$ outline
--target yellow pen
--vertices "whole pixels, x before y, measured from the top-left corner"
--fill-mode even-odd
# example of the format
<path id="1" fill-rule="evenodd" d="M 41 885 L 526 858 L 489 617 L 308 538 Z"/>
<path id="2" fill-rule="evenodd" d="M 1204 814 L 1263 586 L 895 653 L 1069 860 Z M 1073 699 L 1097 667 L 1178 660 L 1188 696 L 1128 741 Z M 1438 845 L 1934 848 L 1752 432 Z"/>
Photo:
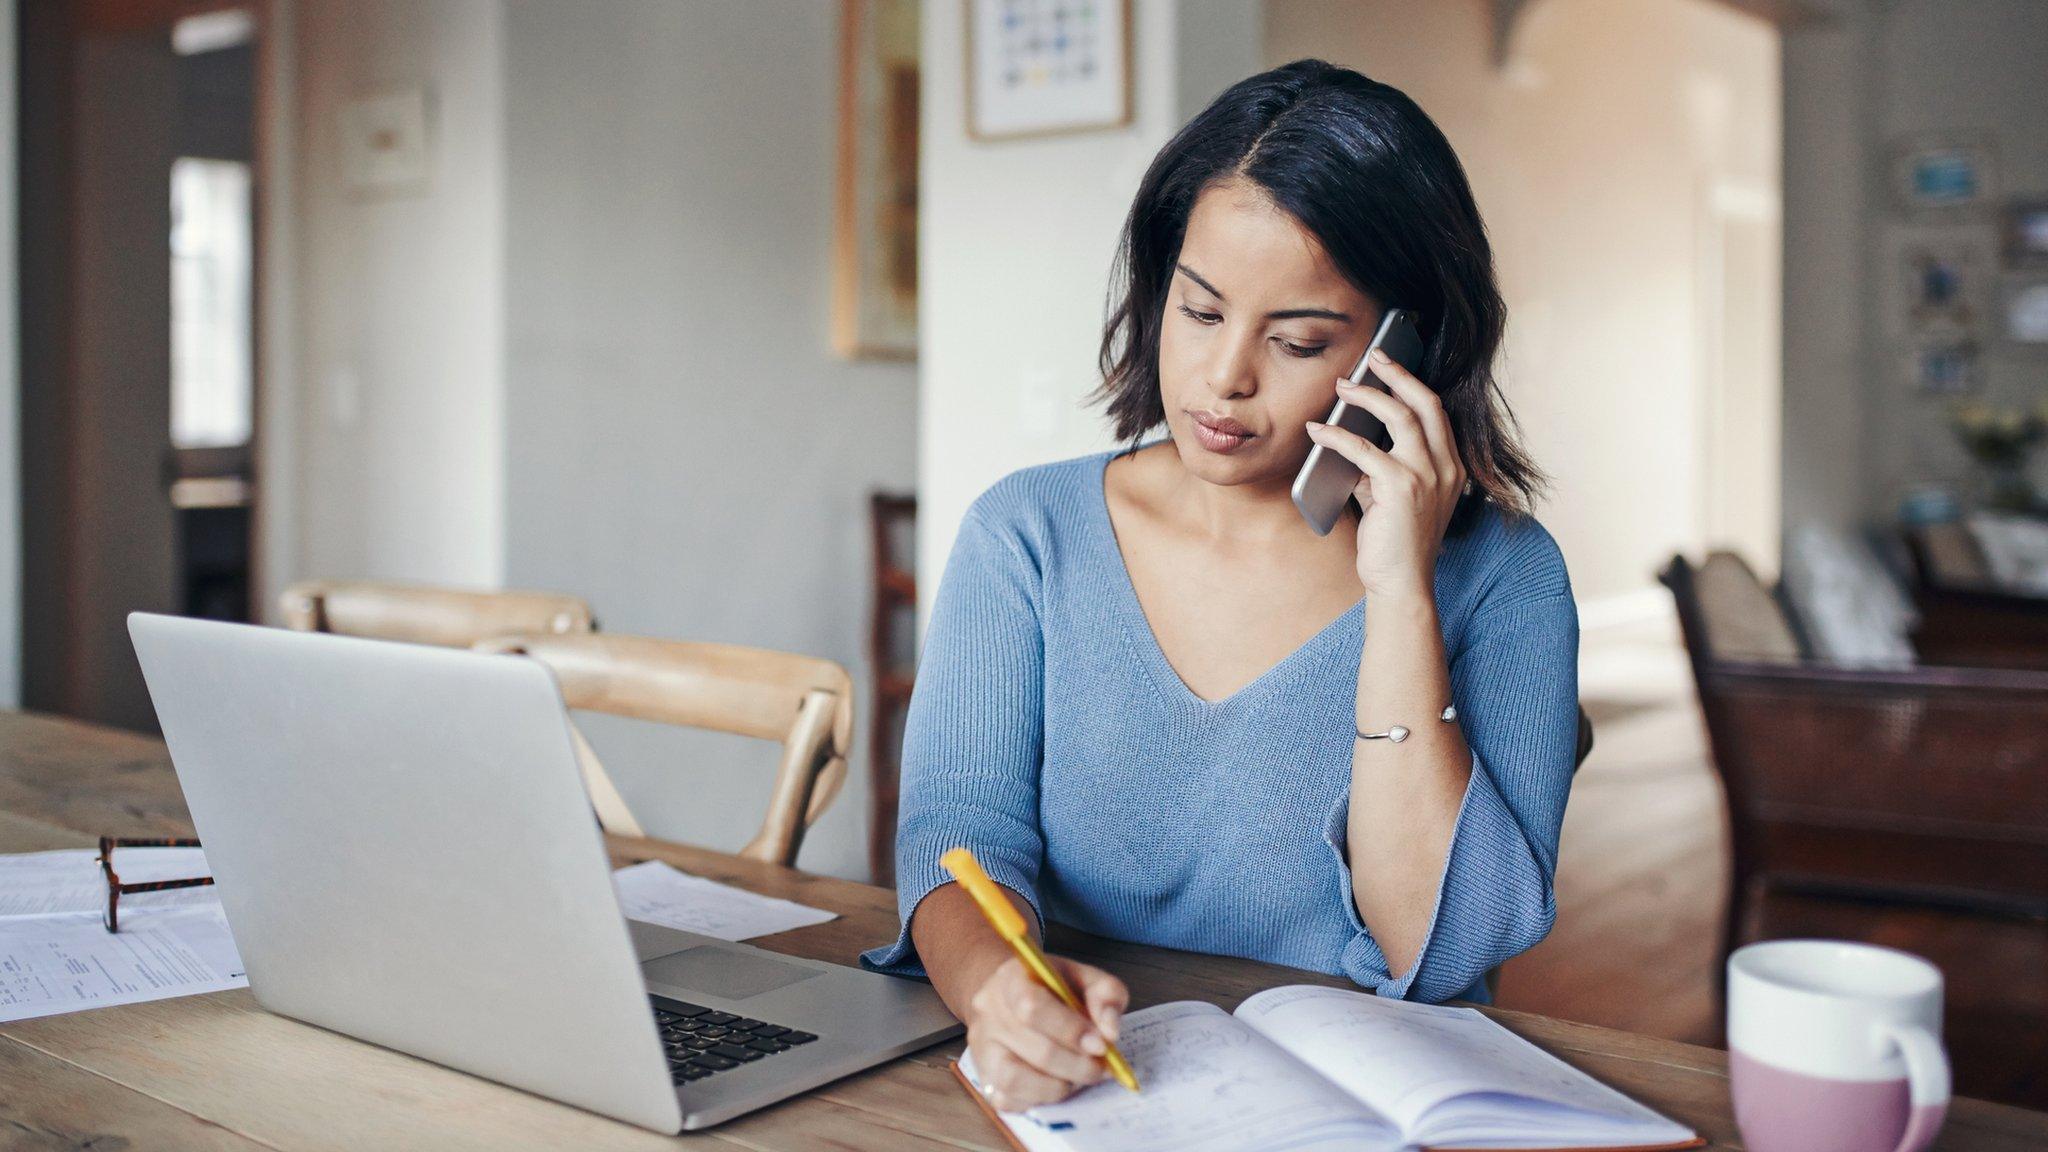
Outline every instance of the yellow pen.
<path id="1" fill-rule="evenodd" d="M 1087 1017 L 1086 1010 L 1062 977 L 1053 969 L 1031 939 L 1025 920 L 984 871 L 970 850 L 958 846 L 941 856 L 942 865 L 974 900 L 991 925 L 1011 946 L 1029 970 L 1069 1007 Z M 1140 1090 L 1134 1072 L 1114 1044 L 1104 1037 L 1106 1050 L 1102 1058 L 1117 1081 L 1134 1094 Z"/>

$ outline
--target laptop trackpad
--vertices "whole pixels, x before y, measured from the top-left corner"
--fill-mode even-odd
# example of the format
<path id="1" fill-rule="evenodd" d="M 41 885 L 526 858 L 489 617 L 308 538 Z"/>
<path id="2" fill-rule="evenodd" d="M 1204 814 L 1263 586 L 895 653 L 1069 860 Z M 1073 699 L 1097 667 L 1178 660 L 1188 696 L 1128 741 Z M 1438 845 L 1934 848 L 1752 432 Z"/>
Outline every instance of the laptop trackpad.
<path id="1" fill-rule="evenodd" d="M 695 991 L 723 1000 L 740 1000 L 785 987 L 821 974 L 815 969 L 777 962 L 757 952 L 744 952 L 704 944 L 644 962 L 641 967 L 649 982 Z"/>

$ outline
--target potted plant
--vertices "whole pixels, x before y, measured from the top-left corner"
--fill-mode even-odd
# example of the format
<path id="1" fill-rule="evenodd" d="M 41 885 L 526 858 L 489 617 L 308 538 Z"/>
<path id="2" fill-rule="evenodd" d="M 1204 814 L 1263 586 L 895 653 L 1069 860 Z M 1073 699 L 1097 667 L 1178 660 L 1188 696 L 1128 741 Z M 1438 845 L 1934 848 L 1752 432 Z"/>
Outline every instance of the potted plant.
<path id="1" fill-rule="evenodd" d="M 2048 400 L 2029 407 L 2001 408 L 1974 402 L 1961 404 L 1952 409 L 1951 426 L 1963 447 L 1981 471 L 1984 487 L 1982 503 L 1985 507 L 2018 512 L 2037 512 L 2041 506 L 2027 473 L 2031 455 L 2048 437 Z"/>

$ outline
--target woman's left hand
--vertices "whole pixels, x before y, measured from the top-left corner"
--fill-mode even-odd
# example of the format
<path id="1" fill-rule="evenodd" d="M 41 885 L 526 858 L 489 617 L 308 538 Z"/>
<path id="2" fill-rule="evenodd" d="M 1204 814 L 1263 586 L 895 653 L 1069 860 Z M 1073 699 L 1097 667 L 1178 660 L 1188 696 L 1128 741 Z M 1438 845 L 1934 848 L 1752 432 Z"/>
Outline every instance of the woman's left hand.
<path id="1" fill-rule="evenodd" d="M 1342 427 L 1309 422 L 1310 438 L 1356 465 L 1363 473 L 1353 493 L 1363 512 L 1357 531 L 1356 570 L 1368 596 L 1378 593 L 1418 593 L 1426 598 L 1434 594 L 1434 564 L 1445 531 L 1468 479 L 1455 445 L 1449 419 L 1437 395 L 1412 374 L 1374 350 L 1370 373 L 1391 387 L 1392 394 L 1340 378 L 1336 390 L 1345 403 L 1364 408 L 1386 425 L 1393 442 L 1386 452 Z"/>

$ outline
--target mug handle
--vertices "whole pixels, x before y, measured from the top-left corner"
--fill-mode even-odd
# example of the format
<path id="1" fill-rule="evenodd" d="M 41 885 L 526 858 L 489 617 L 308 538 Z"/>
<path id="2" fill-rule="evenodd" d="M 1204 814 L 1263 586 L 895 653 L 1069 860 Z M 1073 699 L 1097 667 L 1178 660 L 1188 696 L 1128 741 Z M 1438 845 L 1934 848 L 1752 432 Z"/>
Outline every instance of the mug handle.
<path id="1" fill-rule="evenodd" d="M 1910 1105 L 1907 1125 L 1894 1152 L 1924 1152 L 1941 1129 L 1952 1091 L 1950 1065 L 1939 1041 L 1926 1029 L 1916 1025 L 1892 1024 L 1879 1026 L 1876 1037 L 1880 1043 L 1895 1046 L 1907 1067 Z"/>

